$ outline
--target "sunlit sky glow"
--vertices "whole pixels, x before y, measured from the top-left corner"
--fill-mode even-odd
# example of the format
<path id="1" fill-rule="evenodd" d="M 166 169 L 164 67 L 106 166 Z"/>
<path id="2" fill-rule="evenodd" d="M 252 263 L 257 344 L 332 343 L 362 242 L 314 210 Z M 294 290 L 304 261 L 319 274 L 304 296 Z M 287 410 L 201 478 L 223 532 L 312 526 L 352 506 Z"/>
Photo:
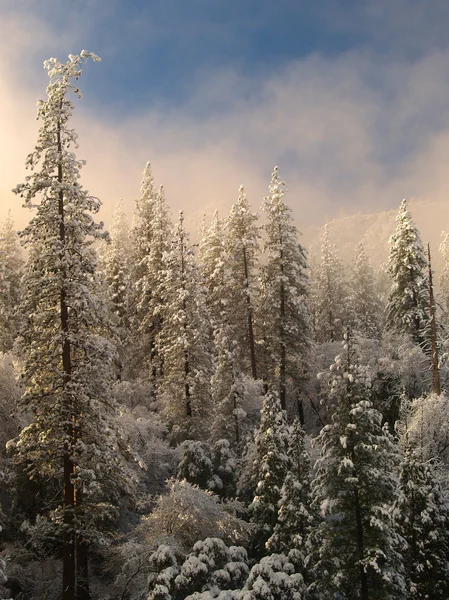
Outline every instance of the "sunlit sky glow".
<path id="1" fill-rule="evenodd" d="M 267 189 L 273 165 L 277 164 L 289 190 L 289 199 L 300 227 L 319 223 L 343 213 L 369 212 L 398 206 L 402 197 L 448 199 L 449 171 L 446 165 L 449 152 L 449 4 L 446 0 L 376 0 L 372 2 L 341 0 L 279 0 L 275 2 L 248 0 L 132 0 L 0 0 L 0 220 L 10 207 L 20 228 L 30 217 L 10 191 L 25 176 L 24 163 L 36 140 L 35 100 L 44 95 L 48 77 L 41 64 L 51 55 L 62 59 L 85 48 L 102 56 L 103 62 L 86 66 L 80 85 L 85 98 L 77 103 L 74 124 L 80 136 L 79 157 L 87 160 L 82 183 L 104 203 L 101 217 L 107 221 L 120 196 L 131 213 L 146 160 L 151 161 L 157 183 L 162 183 L 174 212 L 183 208 L 194 226 L 204 212 L 211 214 L 215 207 L 224 213 L 236 199 L 242 182 L 254 207 L 258 208 Z"/>

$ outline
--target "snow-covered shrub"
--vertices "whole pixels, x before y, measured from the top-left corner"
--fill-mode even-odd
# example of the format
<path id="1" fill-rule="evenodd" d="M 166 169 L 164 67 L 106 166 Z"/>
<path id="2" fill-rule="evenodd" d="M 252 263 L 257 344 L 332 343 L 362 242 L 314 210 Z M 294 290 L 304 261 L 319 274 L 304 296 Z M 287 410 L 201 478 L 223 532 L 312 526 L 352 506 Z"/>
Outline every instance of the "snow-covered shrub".
<path id="1" fill-rule="evenodd" d="M 126 442 L 136 459 L 135 467 L 139 478 L 144 482 L 146 491 L 152 494 L 161 493 L 165 486 L 166 480 L 174 474 L 176 463 L 176 450 L 170 446 L 167 437 L 167 429 L 158 416 L 142 405 L 138 405 L 132 410 L 123 409 L 119 418 Z"/>
<path id="2" fill-rule="evenodd" d="M 185 480 L 194 485 L 196 485 L 203 489 L 209 489 L 209 483 L 213 476 L 213 462 L 212 451 L 209 445 L 204 442 L 193 440 L 185 440 L 179 447 L 181 458 L 178 467 L 177 478 L 180 480 Z"/>
<path id="3" fill-rule="evenodd" d="M 186 440 L 179 446 L 178 450 L 181 455 L 181 459 L 178 465 L 177 479 L 185 480 L 204 489 L 212 491 L 221 497 L 230 498 L 235 497 L 236 458 L 227 439 L 222 439 L 215 442 L 213 446 L 200 441 Z"/>
<path id="4" fill-rule="evenodd" d="M 208 592 L 213 598 L 223 590 L 239 589 L 243 586 L 248 576 L 247 555 L 244 548 L 235 546 L 227 547 L 221 539 L 215 538 L 208 538 L 197 542 L 183 563 L 179 565 L 171 548 L 166 545 L 162 545 L 150 556 L 151 573 L 148 584 L 150 592 L 147 600 L 183 600 L 188 597 L 194 598 L 203 592 Z"/>
<path id="5" fill-rule="evenodd" d="M 235 516 L 236 512 L 242 513 L 244 509 L 238 501 L 223 502 L 212 492 L 205 491 L 187 482 L 170 479 L 168 483 L 169 493 L 158 497 L 154 511 L 142 522 L 142 531 L 148 543 L 169 543 L 176 551 L 187 553 L 197 540 L 207 537 L 216 537 L 230 543 L 246 539 L 249 528 L 247 523 Z"/>
<path id="6" fill-rule="evenodd" d="M 242 600 L 302 600 L 305 589 L 303 578 L 300 574 L 296 573 L 293 565 L 289 558 L 283 554 L 272 554 L 261 559 L 251 570 L 242 595 Z"/>

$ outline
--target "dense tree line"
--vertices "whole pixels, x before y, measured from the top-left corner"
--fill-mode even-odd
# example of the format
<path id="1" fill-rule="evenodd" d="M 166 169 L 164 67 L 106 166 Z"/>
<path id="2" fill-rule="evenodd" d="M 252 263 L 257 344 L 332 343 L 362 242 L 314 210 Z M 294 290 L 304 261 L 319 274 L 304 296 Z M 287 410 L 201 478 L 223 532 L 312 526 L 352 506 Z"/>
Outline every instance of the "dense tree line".
<path id="1" fill-rule="evenodd" d="M 287 190 L 275 167 L 259 218 L 241 186 L 228 216 L 214 215 L 209 226 L 204 222 L 198 246 L 191 242 L 182 211 L 175 220 L 149 163 L 145 167 L 131 227 L 119 202 L 108 235 L 94 219 L 101 204 L 80 185 L 82 162 L 75 156 L 76 134 L 69 126 L 73 105 L 68 94 L 80 95 L 77 84 L 84 63 L 99 57 L 84 51 L 63 64 L 53 58 L 45 63 L 51 81 L 37 111 L 41 126 L 35 148 L 26 161 L 32 173 L 15 190 L 32 213 L 31 222 L 19 237 L 28 252 L 24 261 L 11 217 L 6 218 L 0 233 L 0 441 L 0 597 L 5 599 L 230 600 L 400 600 L 449 598 L 449 514 L 447 474 L 449 455 L 449 415 L 447 351 L 448 236 L 441 247 L 446 260 L 439 293 L 434 289 L 432 267 L 405 201 L 400 206 L 387 269 L 391 288 L 387 299 L 381 294 L 381 277 L 360 244 L 351 267 L 343 265 L 325 227 L 320 256 L 309 260 L 287 200 Z"/>

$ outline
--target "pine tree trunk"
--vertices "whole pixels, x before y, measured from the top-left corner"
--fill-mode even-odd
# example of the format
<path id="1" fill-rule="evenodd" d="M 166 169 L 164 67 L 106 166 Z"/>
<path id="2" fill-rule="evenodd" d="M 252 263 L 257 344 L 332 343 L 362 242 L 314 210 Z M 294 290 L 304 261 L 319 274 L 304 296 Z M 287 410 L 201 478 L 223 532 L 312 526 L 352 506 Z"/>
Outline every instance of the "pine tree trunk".
<path id="1" fill-rule="evenodd" d="M 246 296 L 247 304 L 248 324 L 248 328 L 250 357 L 252 377 L 257 380 L 256 356 L 255 353 L 255 341 L 253 327 L 253 314 L 249 292 L 249 287 L 248 268 L 246 250 L 244 246 L 243 251 L 244 270 L 245 282 L 245 286 L 247 294 Z"/>
<path id="2" fill-rule="evenodd" d="M 298 391 L 297 393 L 297 405 L 298 415 L 300 422 L 301 426 L 303 427 L 305 423 L 304 410 L 303 401 Z"/>
<path id="3" fill-rule="evenodd" d="M 63 512 L 64 531 L 63 544 L 63 600 L 75 600 L 76 575 L 75 554 L 74 519 L 75 499 L 75 489 L 73 479 L 75 472 L 75 467 L 71 457 L 75 432 L 73 423 L 74 411 L 72 402 L 65 398 L 66 406 L 65 405 L 67 423 L 65 432 L 66 438 L 64 447 L 63 464 L 64 495 Z M 69 337 L 69 317 L 65 286 L 67 275 L 63 266 L 62 275 L 62 286 L 60 292 L 60 323 L 62 334 L 62 364 L 64 376 L 64 387 L 68 384 L 71 378 L 71 350 Z M 61 245 L 61 252 L 64 252 L 66 241 L 65 237 L 64 208 L 64 195 L 61 189 L 58 199 L 58 212 L 60 220 L 59 231 L 59 238 Z M 62 153 L 61 134 L 61 126 L 58 122 L 57 138 L 58 150 L 60 157 Z M 63 173 L 61 161 L 58 165 L 58 183 L 63 184 Z"/>
<path id="4" fill-rule="evenodd" d="M 360 579 L 360 600 L 369 600 L 368 591 L 368 582 L 366 573 L 362 562 L 364 558 L 364 541 L 363 528 L 359 495 L 357 490 L 354 490 L 354 504 L 356 521 L 358 554 L 360 563 L 359 567 Z"/>
<path id="5" fill-rule="evenodd" d="M 88 548 L 86 540 L 80 536 L 76 536 L 76 600 L 90 600 L 90 595 L 88 573 Z"/>
<path id="6" fill-rule="evenodd" d="M 232 362 L 231 368 L 232 370 L 232 384 L 234 389 L 233 394 L 234 421 L 235 439 L 237 447 L 240 442 L 240 431 L 239 418 L 237 410 L 238 409 L 237 398 L 237 394 L 235 391 L 235 382 L 234 367 Z"/>
<path id="7" fill-rule="evenodd" d="M 433 382 L 433 392 L 440 396 L 441 392 L 438 358 L 437 331 L 435 309 L 435 304 L 433 286 L 433 281 L 431 263 L 430 245 L 428 242 L 428 275 L 429 297 L 430 322 L 431 344 L 431 359 Z"/>
<path id="8" fill-rule="evenodd" d="M 75 569 L 75 539 L 73 527 L 74 493 L 74 487 L 72 482 L 73 464 L 70 458 L 70 451 L 66 448 L 64 452 L 63 469 L 64 467 L 64 512 L 63 561 L 63 589 L 62 600 L 75 600 L 75 594 L 76 572 Z"/>

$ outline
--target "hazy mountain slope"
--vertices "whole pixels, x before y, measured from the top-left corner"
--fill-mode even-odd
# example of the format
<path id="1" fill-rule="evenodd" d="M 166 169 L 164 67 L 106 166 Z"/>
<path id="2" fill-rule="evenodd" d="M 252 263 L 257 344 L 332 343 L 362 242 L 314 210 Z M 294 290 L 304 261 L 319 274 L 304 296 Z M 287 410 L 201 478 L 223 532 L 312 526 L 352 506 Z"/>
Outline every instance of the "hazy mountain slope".
<path id="1" fill-rule="evenodd" d="M 375 265 L 380 265 L 388 259 L 389 238 L 396 228 L 395 218 L 398 210 L 391 210 L 367 215 L 354 215 L 331 221 L 328 224 L 330 240 L 336 245 L 340 256 L 347 264 L 352 262 L 356 245 L 361 241 Z M 427 200 L 410 200 L 409 207 L 412 216 L 420 231 L 423 244 L 430 242 L 433 259 L 433 267 L 438 275 L 442 262 L 439 250 L 442 230 L 449 230 L 449 201 L 446 203 Z M 302 242 L 314 256 L 319 256 L 320 250 L 320 243 L 323 227 L 310 227 L 303 231 Z"/>

